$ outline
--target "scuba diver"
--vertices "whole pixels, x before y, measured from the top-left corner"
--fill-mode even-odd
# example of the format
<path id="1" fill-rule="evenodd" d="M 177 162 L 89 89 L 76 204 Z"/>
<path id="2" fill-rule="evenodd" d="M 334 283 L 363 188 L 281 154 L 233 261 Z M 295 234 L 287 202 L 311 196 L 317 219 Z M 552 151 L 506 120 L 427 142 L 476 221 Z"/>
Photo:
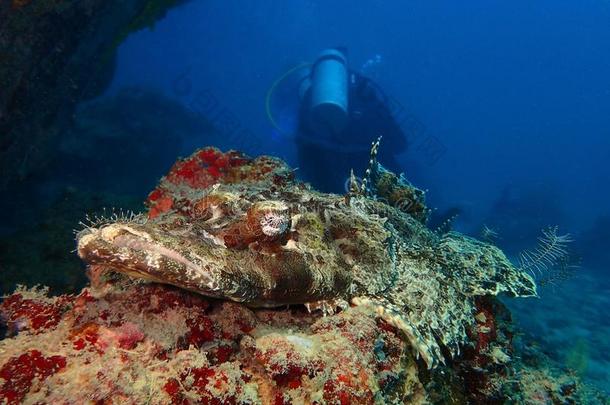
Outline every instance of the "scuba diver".
<path id="1" fill-rule="evenodd" d="M 396 156 L 405 151 L 407 147 L 406 137 L 392 115 L 388 98 L 374 81 L 348 68 L 345 51 L 337 48 L 331 48 L 322 52 L 313 64 L 306 64 L 297 81 L 299 98 L 298 119 L 294 125 L 294 140 L 297 147 L 299 178 L 309 182 L 321 191 L 341 193 L 345 191 L 345 184 L 352 168 L 356 173 L 363 172 L 367 165 L 372 141 L 383 136 L 383 146 L 379 153 L 379 158 L 385 167 L 397 173 L 401 171 Z M 272 115 L 268 114 L 275 127 L 279 128 Z M 267 102 L 269 114 L 269 96 Z"/>

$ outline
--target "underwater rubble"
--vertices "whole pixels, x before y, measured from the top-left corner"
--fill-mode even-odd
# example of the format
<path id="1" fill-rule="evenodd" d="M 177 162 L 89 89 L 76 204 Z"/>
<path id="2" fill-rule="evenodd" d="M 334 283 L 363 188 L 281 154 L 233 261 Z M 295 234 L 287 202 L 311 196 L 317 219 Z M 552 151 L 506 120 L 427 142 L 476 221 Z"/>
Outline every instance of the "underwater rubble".
<path id="1" fill-rule="evenodd" d="M 90 285 L 78 294 L 49 297 L 47 289 L 20 287 L 0 304 L 9 336 L 0 342 L 0 403 L 298 404 L 402 404 L 603 403 L 607 401 L 572 374 L 551 363 L 539 352 L 518 343 L 508 310 L 496 297 L 502 293 L 519 297 L 536 296 L 536 287 L 531 277 L 515 268 L 498 248 L 454 232 L 438 235 L 425 226 L 427 214 L 423 192 L 384 168 L 373 157 L 363 183 L 354 182 L 346 196 L 319 193 L 294 179 L 294 171 L 279 159 L 263 156 L 254 159 L 237 152 L 204 148 L 177 162 L 148 197 L 146 215 L 120 215 L 90 223 L 77 235 L 79 255 L 88 266 Z"/>

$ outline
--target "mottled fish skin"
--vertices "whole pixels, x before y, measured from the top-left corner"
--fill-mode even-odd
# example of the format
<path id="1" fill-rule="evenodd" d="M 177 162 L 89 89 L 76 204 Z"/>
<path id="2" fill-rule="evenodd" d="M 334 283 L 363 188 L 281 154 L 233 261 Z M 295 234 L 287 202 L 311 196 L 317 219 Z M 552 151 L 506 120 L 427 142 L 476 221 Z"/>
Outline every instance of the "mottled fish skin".
<path id="1" fill-rule="evenodd" d="M 231 250 L 210 234 L 201 231 L 188 234 L 179 231 L 173 232 L 169 226 L 158 221 L 151 221 L 145 224 L 117 223 L 105 225 L 97 229 L 87 229 L 78 237 L 78 254 L 89 265 L 103 265 L 135 277 L 173 285 L 211 297 L 228 299 L 256 307 L 272 307 L 328 299 L 345 293 L 349 285 L 347 268 L 319 278 L 313 276 L 304 258 L 296 252 L 288 249 L 272 253 L 254 251 L 250 249 Z"/>
<path id="2" fill-rule="evenodd" d="M 320 193 L 293 179 L 292 170 L 281 161 L 265 156 L 253 159 L 232 151 L 224 154 L 213 148 L 205 148 L 178 162 L 150 195 L 148 218 L 143 221 L 117 221 L 87 228 L 78 234 L 78 254 L 88 265 L 101 266 L 139 278 L 173 285 L 211 297 L 233 300 L 253 307 L 274 307 L 289 304 L 307 304 L 311 307 L 328 307 L 315 302 L 350 302 L 356 305 L 370 305 L 386 320 L 402 330 L 416 353 L 431 367 L 445 360 L 440 349 L 444 346 L 451 355 L 457 355 L 468 338 L 465 330 L 474 324 L 475 296 L 505 293 L 521 296 L 536 296 L 536 287 L 531 277 L 515 269 L 498 248 L 457 234 L 436 235 L 425 227 L 426 210 L 422 192 L 376 163 L 367 171 L 370 188 L 378 192 L 374 199 L 364 193 L 351 193 L 346 196 Z M 409 204 L 402 204 L 405 198 L 411 199 Z"/>

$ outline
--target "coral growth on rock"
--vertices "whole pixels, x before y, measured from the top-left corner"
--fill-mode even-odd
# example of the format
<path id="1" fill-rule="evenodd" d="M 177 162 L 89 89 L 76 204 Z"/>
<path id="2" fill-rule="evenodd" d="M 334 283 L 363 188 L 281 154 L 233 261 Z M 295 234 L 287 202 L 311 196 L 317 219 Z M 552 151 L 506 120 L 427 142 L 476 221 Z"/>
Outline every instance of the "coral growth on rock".
<path id="1" fill-rule="evenodd" d="M 267 310 L 252 311 L 238 304 L 217 301 L 211 302 L 200 296 L 165 286 L 135 284 L 125 280 L 97 286 L 97 290 L 85 290 L 79 295 L 50 299 L 38 290 L 19 290 L 3 303 L 2 310 L 13 332 L 20 332 L 0 353 L 0 397 L 12 404 L 27 397 L 28 401 L 61 402 L 69 395 L 72 401 L 130 399 L 135 403 L 153 400 L 159 403 L 182 403 L 189 401 L 204 403 L 289 403 L 303 397 L 321 403 L 372 403 L 376 396 L 380 399 L 397 395 L 398 381 L 407 379 L 402 374 L 408 364 L 414 364 L 396 330 L 363 309 L 353 308 L 333 317 L 322 317 L 298 309 L 277 311 Z M 423 390 L 415 376 L 410 375 L 414 395 Z M 48 307 L 44 315 L 38 313 L 40 307 Z"/>
<path id="2" fill-rule="evenodd" d="M 400 331 L 378 317 L 367 307 L 351 307 L 335 315 L 323 317 L 296 306 L 289 309 L 249 309 L 241 304 L 211 299 L 170 286 L 137 282 L 115 274 L 96 279 L 96 285 L 75 296 L 46 297 L 44 290 L 18 290 L 4 301 L 0 309 L 13 337 L 0 341 L 0 404 L 34 403 L 279 404 L 309 404 L 501 403 L 512 396 L 533 393 L 541 398 L 553 398 L 561 403 L 583 403 L 582 385 L 574 378 L 564 374 L 556 379 L 546 371 L 516 366 L 505 311 L 498 302 L 487 300 L 479 302 L 475 326 L 469 330 L 473 342 L 466 346 L 463 355 L 451 364 L 428 371 L 426 365 L 416 360 Z M 528 403 L 547 403 L 532 400 Z"/>
<path id="3" fill-rule="evenodd" d="M 502 292 L 517 296 L 535 296 L 535 286 L 529 276 L 516 270 L 498 248 L 452 232 L 439 237 L 425 227 L 423 195 L 403 180 L 383 182 L 392 186 L 376 188 L 374 179 L 366 194 L 351 193 L 345 196 L 318 193 L 293 179 L 293 171 L 279 160 L 264 156 L 253 159 L 237 152 L 205 148 L 177 162 L 148 198 L 149 213 L 138 217 L 112 218 L 91 224 L 78 235 L 78 253 L 87 264 L 91 286 L 77 295 L 49 298 L 43 289 L 20 289 L 5 299 L 0 308 L 11 337 L 0 342 L 0 401 L 38 403 L 314 404 L 501 403 L 526 390 L 515 375 L 527 375 L 527 383 L 533 386 L 552 377 L 543 370 L 530 370 L 515 359 L 509 315 L 495 296 Z M 544 397 L 560 401 L 578 401 L 585 395 L 577 380 L 541 387 Z M 395 193 L 418 197 L 415 212 L 388 202 Z M 369 177 L 391 179 L 375 161 Z"/>

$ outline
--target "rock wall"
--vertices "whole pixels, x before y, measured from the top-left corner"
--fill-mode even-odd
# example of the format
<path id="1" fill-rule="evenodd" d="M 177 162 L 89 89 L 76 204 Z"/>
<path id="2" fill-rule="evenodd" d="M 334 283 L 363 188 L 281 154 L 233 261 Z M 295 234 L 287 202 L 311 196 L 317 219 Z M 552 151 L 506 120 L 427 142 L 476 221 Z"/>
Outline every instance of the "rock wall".
<path id="1" fill-rule="evenodd" d="M 26 177 L 33 172 L 42 168 L 48 160 L 53 146 L 66 123 L 70 121 L 75 105 L 81 101 L 99 94 L 111 79 L 114 68 L 114 56 L 117 45 L 131 32 L 152 24 L 165 13 L 168 8 L 181 4 L 186 0 L 84 0 L 80 1 L 22 0 L 0 2 L 0 105 L 0 189 L 4 189 L 9 183 Z"/>

